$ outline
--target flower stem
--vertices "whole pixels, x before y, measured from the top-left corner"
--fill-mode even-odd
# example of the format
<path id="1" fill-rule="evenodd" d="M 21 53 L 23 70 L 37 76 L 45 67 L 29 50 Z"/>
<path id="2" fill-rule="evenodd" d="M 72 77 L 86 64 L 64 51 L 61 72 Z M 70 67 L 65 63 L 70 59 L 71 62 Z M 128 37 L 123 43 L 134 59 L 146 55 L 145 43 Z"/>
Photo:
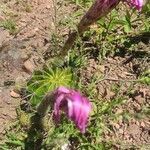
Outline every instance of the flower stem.
<path id="1" fill-rule="evenodd" d="M 61 58 L 62 56 L 66 56 L 70 48 L 71 48 L 75 41 L 78 35 L 81 36 L 89 27 L 91 25 L 97 21 L 101 18 L 105 16 L 113 9 L 118 5 L 121 0 L 96 0 L 94 3 L 87 12 L 82 18 L 78 25 L 77 26 L 77 31 L 73 31 L 69 36 L 63 47 L 61 52 L 60 53 Z"/>
<path id="2" fill-rule="evenodd" d="M 44 98 L 41 102 L 37 109 L 37 114 L 42 118 L 45 116 L 47 111 L 50 106 L 51 102 L 52 104 L 53 95 L 50 91 Z"/>
<path id="3" fill-rule="evenodd" d="M 45 122 L 45 117 L 49 107 L 50 107 L 52 101 L 53 95 L 51 92 L 47 94 L 41 102 L 37 109 L 37 111 L 31 118 L 31 126 L 28 132 L 27 138 L 25 140 L 25 149 L 27 150 L 31 150 L 35 149 L 36 150 L 40 150 L 41 148 L 42 143 L 44 138 L 45 128 L 46 127 Z M 35 139 L 36 136 L 36 141 Z"/>

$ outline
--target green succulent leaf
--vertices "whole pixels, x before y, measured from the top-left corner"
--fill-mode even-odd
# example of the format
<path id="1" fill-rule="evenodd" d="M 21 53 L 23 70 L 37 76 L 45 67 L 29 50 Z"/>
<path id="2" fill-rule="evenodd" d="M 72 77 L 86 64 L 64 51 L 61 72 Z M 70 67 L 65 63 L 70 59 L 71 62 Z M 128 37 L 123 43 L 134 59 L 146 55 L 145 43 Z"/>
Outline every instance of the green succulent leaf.
<path id="1" fill-rule="evenodd" d="M 37 106 L 48 91 L 51 91 L 55 89 L 60 86 L 72 87 L 74 85 L 73 74 L 70 69 L 66 68 L 65 69 L 57 68 L 47 67 L 40 71 L 36 71 L 27 85 L 27 89 L 31 95 L 30 100 L 32 106 Z"/>

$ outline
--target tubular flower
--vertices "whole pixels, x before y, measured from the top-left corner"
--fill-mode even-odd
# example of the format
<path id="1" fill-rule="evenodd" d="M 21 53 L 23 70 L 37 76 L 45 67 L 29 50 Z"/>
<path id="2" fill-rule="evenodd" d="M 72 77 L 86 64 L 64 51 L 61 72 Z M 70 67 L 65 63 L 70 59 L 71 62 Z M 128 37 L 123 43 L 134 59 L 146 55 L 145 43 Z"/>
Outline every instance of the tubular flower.
<path id="1" fill-rule="evenodd" d="M 141 10 L 143 5 L 144 5 L 144 1 L 142 0 L 125 0 L 128 4 L 136 8 L 136 9 Z"/>
<path id="2" fill-rule="evenodd" d="M 79 130 L 83 133 L 85 132 L 85 129 L 87 125 L 89 114 L 91 110 L 91 105 L 88 99 L 80 94 L 80 93 L 74 90 L 63 87 L 58 87 L 54 93 L 54 101 L 55 99 L 54 108 L 54 118 L 57 124 L 60 120 L 61 115 L 61 111 L 64 111 L 69 119 L 73 121 Z"/>

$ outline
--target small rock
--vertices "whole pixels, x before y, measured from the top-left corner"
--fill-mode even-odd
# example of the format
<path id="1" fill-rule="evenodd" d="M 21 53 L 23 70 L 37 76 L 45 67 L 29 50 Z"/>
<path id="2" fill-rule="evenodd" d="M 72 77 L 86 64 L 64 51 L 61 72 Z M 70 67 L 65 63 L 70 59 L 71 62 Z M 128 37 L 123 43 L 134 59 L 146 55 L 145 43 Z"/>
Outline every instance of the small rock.
<path id="1" fill-rule="evenodd" d="M 116 112 L 116 114 L 120 114 L 124 112 L 123 111 L 121 108 L 118 108 Z"/>
<path id="2" fill-rule="evenodd" d="M 118 129 L 120 128 L 120 125 L 116 123 L 114 123 L 115 128 Z"/>
<path id="3" fill-rule="evenodd" d="M 143 127 L 145 127 L 145 123 L 143 122 L 140 123 L 141 127 L 145 128 Z"/>
<path id="4" fill-rule="evenodd" d="M 4 42 L 8 41 L 6 40 L 10 38 L 8 38 L 9 36 L 9 32 L 6 30 L 0 29 L 0 36 L 1 34 L 0 39 L 0 47 L 3 46 L 4 46 Z"/>
<path id="5" fill-rule="evenodd" d="M 33 62 L 32 62 L 29 60 L 28 60 L 24 62 L 23 68 L 25 68 L 28 73 L 32 73 L 34 70 L 34 66 Z"/>
<path id="6" fill-rule="evenodd" d="M 21 53 L 21 59 L 24 61 L 28 59 L 29 57 L 27 53 Z"/>
<path id="7" fill-rule="evenodd" d="M 140 133 L 141 132 L 139 126 L 135 124 L 130 124 L 127 130 L 128 130 L 128 134 L 132 135 L 133 136 L 134 136 Z"/>
<path id="8" fill-rule="evenodd" d="M 10 92 L 10 96 L 14 98 L 19 98 L 20 96 L 21 95 L 17 93 L 13 90 Z"/>
<path id="9" fill-rule="evenodd" d="M 4 21 L 6 19 L 4 17 L 0 15 L 0 21 Z"/>
<path id="10" fill-rule="evenodd" d="M 125 141 L 126 140 L 128 140 L 130 136 L 127 134 L 124 136 Z"/>
<path id="11" fill-rule="evenodd" d="M 122 128 L 120 128 L 119 131 L 120 134 L 123 134 L 124 132 Z"/>
<path id="12" fill-rule="evenodd" d="M 22 76 L 18 76 L 20 77 L 17 77 L 15 81 L 15 85 L 16 89 L 19 89 L 17 90 L 21 89 L 21 88 L 26 86 L 26 78 Z"/>
<path id="13" fill-rule="evenodd" d="M 103 95 L 103 98 L 108 99 L 112 99 L 115 95 L 115 93 L 106 88 L 105 87 L 105 91 Z"/>
<path id="14" fill-rule="evenodd" d="M 139 111 L 143 108 L 141 108 L 141 104 L 140 106 L 139 104 L 134 102 L 133 105 L 135 108 L 134 107 L 135 111 L 139 112 L 137 111 Z"/>
<path id="15" fill-rule="evenodd" d="M 144 98 L 141 97 L 141 95 L 136 96 L 134 97 L 135 101 L 139 104 L 143 104 L 144 102 Z"/>
<path id="16" fill-rule="evenodd" d="M 105 66 L 103 65 L 99 65 L 97 68 L 98 71 L 102 73 L 104 73 L 105 70 Z"/>
<path id="17" fill-rule="evenodd" d="M 139 121 L 136 121 L 136 125 L 140 126 L 138 125 L 140 125 Z"/>
<path id="18" fill-rule="evenodd" d="M 122 125 L 123 120 L 123 116 L 119 116 L 118 119 L 118 124 L 121 125 Z"/>
<path id="19" fill-rule="evenodd" d="M 47 5 L 46 8 L 49 9 L 52 7 L 49 5 Z"/>
<path id="20" fill-rule="evenodd" d="M 69 145 L 70 144 L 66 143 L 62 145 L 61 148 L 63 150 L 69 150 Z"/>

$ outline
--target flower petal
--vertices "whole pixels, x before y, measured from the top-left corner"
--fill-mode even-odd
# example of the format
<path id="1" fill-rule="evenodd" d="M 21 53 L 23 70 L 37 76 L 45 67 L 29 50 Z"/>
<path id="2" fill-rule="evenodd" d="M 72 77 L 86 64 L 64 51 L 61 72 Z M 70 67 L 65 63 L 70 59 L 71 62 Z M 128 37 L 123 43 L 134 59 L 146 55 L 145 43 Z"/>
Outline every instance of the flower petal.
<path id="1" fill-rule="evenodd" d="M 54 107 L 54 117 L 57 122 L 60 120 L 60 110 L 63 110 L 66 114 L 69 119 L 73 121 L 79 130 L 83 133 L 85 132 L 85 129 L 87 125 L 88 119 L 89 114 L 91 110 L 91 105 L 88 99 L 80 94 L 80 93 L 74 90 L 63 87 L 59 87 L 54 93 L 55 102 Z"/>
<path id="2" fill-rule="evenodd" d="M 70 96 L 69 94 L 69 98 L 67 98 L 72 100 L 72 106 L 70 111 L 68 107 L 68 111 L 71 112 L 69 116 L 69 117 L 76 125 L 80 130 L 83 134 L 85 131 L 85 129 L 87 124 L 88 118 L 91 108 L 90 102 L 87 100 L 89 99 L 87 99 L 82 96 L 81 96 L 79 92 L 75 92 L 74 90 L 74 93 Z"/>
<path id="3" fill-rule="evenodd" d="M 73 104 L 71 100 L 69 99 L 67 99 L 68 103 L 68 116 L 70 119 L 73 115 Z"/>
<path id="4" fill-rule="evenodd" d="M 67 93 L 65 94 L 70 93 L 70 90 L 62 86 L 60 87 L 56 90 L 58 93 L 62 93 L 64 94 Z"/>
<path id="5" fill-rule="evenodd" d="M 62 94 L 56 98 L 56 101 L 54 105 L 54 117 L 57 122 L 61 121 L 60 120 L 60 107 L 65 95 L 63 94 Z"/>
<path id="6" fill-rule="evenodd" d="M 144 1 L 142 0 L 125 0 L 128 4 L 134 7 L 138 10 L 141 10 L 143 5 L 144 5 Z"/>

